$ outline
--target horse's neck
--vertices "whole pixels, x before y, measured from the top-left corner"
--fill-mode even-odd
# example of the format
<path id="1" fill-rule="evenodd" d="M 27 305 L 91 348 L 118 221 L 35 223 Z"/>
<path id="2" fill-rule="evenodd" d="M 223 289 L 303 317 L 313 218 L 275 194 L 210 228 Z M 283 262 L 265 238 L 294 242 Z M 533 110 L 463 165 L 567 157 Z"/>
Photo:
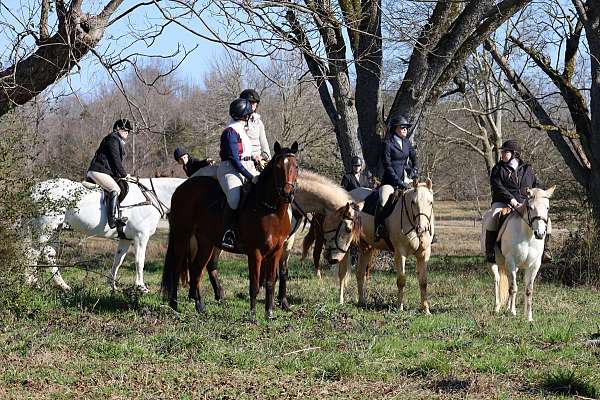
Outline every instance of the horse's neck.
<path id="1" fill-rule="evenodd" d="M 520 210 L 515 210 L 513 216 L 506 222 L 507 226 L 506 228 L 507 232 L 506 233 L 510 235 L 510 240 L 515 243 L 525 241 L 529 241 L 534 239 L 534 235 L 533 231 L 529 226 L 526 221 L 527 217 L 527 212 L 524 208 Z"/>
<path id="2" fill-rule="evenodd" d="M 184 179 L 176 178 L 152 178 L 152 182 L 150 179 L 140 179 L 140 181 L 147 189 L 155 191 L 158 198 L 163 204 L 170 208 L 171 198 L 173 194 L 177 187 L 183 183 Z M 138 185 L 133 184 L 129 184 L 135 187 Z"/>
<path id="3" fill-rule="evenodd" d="M 345 206 L 347 202 L 351 200 L 350 195 L 344 192 L 334 192 L 332 188 L 325 188 L 323 183 L 318 182 L 306 182 L 298 186 L 295 195 L 296 201 L 305 212 L 318 212 L 333 211 Z"/>

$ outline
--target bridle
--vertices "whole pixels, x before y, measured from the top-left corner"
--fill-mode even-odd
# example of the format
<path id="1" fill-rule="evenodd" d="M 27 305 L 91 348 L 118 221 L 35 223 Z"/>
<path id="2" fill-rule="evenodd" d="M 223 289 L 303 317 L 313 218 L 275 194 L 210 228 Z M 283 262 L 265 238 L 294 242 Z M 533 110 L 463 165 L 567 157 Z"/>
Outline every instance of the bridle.
<path id="1" fill-rule="evenodd" d="M 288 203 L 289 204 L 293 202 L 295 193 L 296 186 L 295 181 L 293 182 L 286 181 L 283 185 L 277 187 L 276 190 L 277 195 L 282 199 L 284 203 Z M 286 153 L 278 154 L 273 157 L 272 162 L 275 163 L 278 159 L 283 158 L 296 158 L 295 154 L 290 152 L 291 153 Z M 290 192 L 286 192 L 285 188 L 291 188 Z M 277 186 L 277 183 L 277 178 L 275 178 L 275 182 Z"/>
<path id="2" fill-rule="evenodd" d="M 326 235 L 330 233 L 335 232 L 334 242 L 335 246 L 335 249 L 339 251 L 343 254 L 347 253 L 347 251 L 351 248 L 349 247 L 345 250 L 340 246 L 338 242 L 341 230 L 345 221 L 351 221 L 356 224 L 356 223 L 360 223 L 356 219 L 358 218 L 358 213 L 354 219 L 345 215 L 344 215 L 338 224 L 336 228 L 327 231 L 323 231 L 323 235 L 327 241 Z M 334 248 L 330 247 L 327 247 L 326 250 L 330 251 Z"/>
<path id="3" fill-rule="evenodd" d="M 402 196 L 402 206 L 400 222 L 400 227 L 402 232 L 405 236 L 414 230 L 416 234 L 416 230 L 417 226 L 416 221 L 420 216 L 424 216 L 427 220 L 427 230 L 431 235 L 431 220 L 433 213 L 433 206 L 431 207 L 431 211 L 428 215 L 424 213 L 420 212 L 416 214 L 412 213 L 412 205 L 410 208 L 411 213 L 408 212 L 409 208 L 406 204 L 406 192 L 403 192 L 401 196 Z M 404 230 L 404 226 L 403 222 L 404 210 L 406 210 L 407 219 L 411 227 L 406 233 Z M 423 234 L 417 234 L 419 237 Z"/>
<path id="4" fill-rule="evenodd" d="M 531 216 L 531 211 L 530 211 L 528 206 L 530 198 L 528 197 L 524 203 L 525 208 L 527 215 L 527 219 L 525 219 L 525 215 L 520 213 L 518 209 L 511 206 L 511 207 L 528 226 L 533 232 L 533 226 L 532 226 L 535 221 L 539 220 L 543 221 L 546 225 L 547 227 L 548 223 L 548 218 L 540 215 L 536 215 L 532 217 Z"/>

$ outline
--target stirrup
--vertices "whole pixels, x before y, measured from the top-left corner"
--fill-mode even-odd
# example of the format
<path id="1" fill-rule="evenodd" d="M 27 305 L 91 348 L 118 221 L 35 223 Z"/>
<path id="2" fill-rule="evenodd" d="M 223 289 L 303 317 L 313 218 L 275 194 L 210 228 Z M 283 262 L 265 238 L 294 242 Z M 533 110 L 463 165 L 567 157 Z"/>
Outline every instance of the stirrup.
<path id="1" fill-rule="evenodd" d="M 225 232 L 221 243 L 223 247 L 230 249 L 235 249 L 235 233 L 230 229 Z"/>

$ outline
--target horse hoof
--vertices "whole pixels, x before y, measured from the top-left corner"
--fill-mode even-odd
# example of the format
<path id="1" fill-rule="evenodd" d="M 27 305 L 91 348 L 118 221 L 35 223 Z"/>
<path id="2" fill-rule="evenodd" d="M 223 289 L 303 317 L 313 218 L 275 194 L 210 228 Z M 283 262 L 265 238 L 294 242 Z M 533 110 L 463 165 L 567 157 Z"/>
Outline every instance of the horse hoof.
<path id="1" fill-rule="evenodd" d="M 140 293 L 145 294 L 149 293 L 151 291 L 144 285 L 138 285 L 136 288 Z"/>
<path id="2" fill-rule="evenodd" d="M 169 302 L 169 306 L 172 310 L 176 312 L 178 311 L 178 307 L 177 302 L 176 300 L 170 300 Z"/>
<path id="3" fill-rule="evenodd" d="M 204 312 L 205 310 L 205 306 L 203 301 L 201 300 L 196 300 L 195 303 L 195 308 L 197 312 L 198 313 L 200 314 Z"/>
<path id="4" fill-rule="evenodd" d="M 366 308 L 367 306 L 367 304 L 365 300 L 359 300 L 358 305 L 361 308 Z"/>
<path id="5" fill-rule="evenodd" d="M 275 318 L 274 319 L 274 314 L 272 310 L 269 310 L 266 314 L 266 319 L 269 320 L 274 320 Z"/>
<path id="6" fill-rule="evenodd" d="M 287 299 L 284 298 L 280 300 L 280 306 L 282 310 L 286 311 L 290 311 L 291 309 L 287 300 Z"/>
<path id="7" fill-rule="evenodd" d="M 423 310 L 424 315 L 432 315 L 429 309 L 425 309 L 427 310 Z"/>

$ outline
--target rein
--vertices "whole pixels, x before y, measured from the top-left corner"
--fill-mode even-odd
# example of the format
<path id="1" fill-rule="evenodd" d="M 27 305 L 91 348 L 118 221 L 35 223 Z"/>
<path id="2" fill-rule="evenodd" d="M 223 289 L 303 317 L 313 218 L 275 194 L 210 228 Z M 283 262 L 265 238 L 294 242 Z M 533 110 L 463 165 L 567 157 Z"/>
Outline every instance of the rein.
<path id="1" fill-rule="evenodd" d="M 149 178 L 151 186 L 151 189 L 147 188 L 144 184 L 140 183 L 140 177 L 130 178 L 131 179 L 123 178 L 122 179 L 129 183 L 133 183 L 137 185 L 142 193 L 146 200 L 145 201 L 133 204 L 132 205 L 120 206 L 121 209 L 133 208 L 142 206 L 151 205 L 159 211 L 161 218 L 165 218 L 164 217 L 168 211 L 168 207 L 164 203 L 160 201 L 156 192 L 152 178 Z"/>
<path id="2" fill-rule="evenodd" d="M 340 251 L 343 254 L 347 253 L 350 248 L 349 246 L 345 251 L 343 248 L 341 248 L 338 242 L 339 238 L 339 234 L 345 220 L 352 221 L 353 223 L 353 227 L 356 223 L 360 223 L 351 218 L 344 216 L 343 216 L 336 228 L 330 230 L 324 231 L 323 232 L 323 236 L 324 236 L 329 233 L 334 232 L 335 232 L 335 234 L 334 241 L 336 250 Z M 358 212 L 357 214 L 356 213 L 358 219 Z"/>

